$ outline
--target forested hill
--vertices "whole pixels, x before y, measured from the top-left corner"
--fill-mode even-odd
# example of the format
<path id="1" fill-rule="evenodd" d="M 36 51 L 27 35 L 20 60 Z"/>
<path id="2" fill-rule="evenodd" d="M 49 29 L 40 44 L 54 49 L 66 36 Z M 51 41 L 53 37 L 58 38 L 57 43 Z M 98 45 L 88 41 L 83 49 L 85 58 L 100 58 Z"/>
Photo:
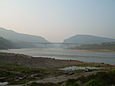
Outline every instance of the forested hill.
<path id="1" fill-rule="evenodd" d="M 39 44 L 40 43 L 49 43 L 46 39 L 40 36 L 25 34 L 16 32 L 11 30 L 6 30 L 8 29 L 2 28 L 0 26 L 0 37 L 2 37 L 13 42 L 17 48 L 28 48 L 41 47 L 45 47 Z"/>
<path id="2" fill-rule="evenodd" d="M 6 39 L 10 40 L 14 42 L 40 42 L 44 43 L 48 42 L 46 39 L 40 36 L 32 35 L 20 33 L 16 32 L 12 30 L 8 30 L 4 28 L 0 28 L 0 36 Z"/>
<path id="3" fill-rule="evenodd" d="M 7 49 L 14 48 L 13 43 L 11 41 L 7 40 L 2 37 L 0 37 L 0 49 Z"/>
<path id="4" fill-rule="evenodd" d="M 90 35 L 77 35 L 73 36 L 69 38 L 64 40 L 64 43 L 72 43 L 85 44 L 98 44 L 106 42 L 115 42 L 115 39 L 103 37 L 96 36 Z"/>

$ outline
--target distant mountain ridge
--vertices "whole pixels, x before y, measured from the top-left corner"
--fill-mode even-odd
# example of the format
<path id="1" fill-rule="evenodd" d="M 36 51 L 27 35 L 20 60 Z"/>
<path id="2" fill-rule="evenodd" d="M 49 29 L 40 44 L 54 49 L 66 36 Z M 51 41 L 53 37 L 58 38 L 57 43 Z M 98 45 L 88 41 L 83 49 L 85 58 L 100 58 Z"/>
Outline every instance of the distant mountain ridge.
<path id="1" fill-rule="evenodd" d="M 20 41 L 25 42 L 44 42 L 44 43 L 48 42 L 46 39 L 40 36 L 30 35 L 26 34 L 18 33 L 14 31 L 5 29 L 4 28 L 0 28 L 0 36 L 10 40 L 14 42 Z"/>
<path id="2" fill-rule="evenodd" d="M 57 47 L 57 45 L 61 48 L 66 47 L 68 48 L 68 46 L 72 47 L 76 46 L 76 45 L 77 44 L 73 45 L 75 44 L 69 45 L 64 44 L 66 45 L 61 44 L 63 45 L 59 44 L 59 45 L 57 44 L 46 44 L 51 42 L 48 41 L 44 38 L 40 36 L 31 35 L 19 33 L 11 30 L 3 29 L 5 28 L 0 28 L 0 37 L 4 37 L 3 38 L 1 38 L 5 40 L 3 41 L 8 40 L 7 42 L 10 44 L 11 44 L 14 46 L 11 48 L 41 48 L 46 47 L 44 48 L 51 47 L 49 48 L 53 47 L 51 48 L 55 47 L 53 48 Z M 90 35 L 77 35 L 73 36 L 67 39 L 65 39 L 63 43 L 75 43 L 79 44 L 77 46 L 86 44 L 97 44 L 109 42 L 115 42 L 115 39 L 103 37 L 96 36 Z M 9 42 L 10 40 L 10 43 Z"/>
<path id="3" fill-rule="evenodd" d="M 115 42 L 115 39 L 103 37 L 96 36 L 90 35 L 77 35 L 73 36 L 69 38 L 64 40 L 64 43 L 72 43 L 85 44 L 96 44 L 106 42 Z"/>
<path id="4" fill-rule="evenodd" d="M 40 36 L 29 35 L 27 34 L 18 33 L 14 31 L 5 29 L 4 28 L 0 28 L 0 37 L 2 37 L 8 40 L 12 41 L 12 42 L 17 44 L 17 47 L 27 48 L 28 47 L 43 47 L 40 45 L 37 44 L 39 43 L 48 43 L 48 41 L 44 38 Z"/>

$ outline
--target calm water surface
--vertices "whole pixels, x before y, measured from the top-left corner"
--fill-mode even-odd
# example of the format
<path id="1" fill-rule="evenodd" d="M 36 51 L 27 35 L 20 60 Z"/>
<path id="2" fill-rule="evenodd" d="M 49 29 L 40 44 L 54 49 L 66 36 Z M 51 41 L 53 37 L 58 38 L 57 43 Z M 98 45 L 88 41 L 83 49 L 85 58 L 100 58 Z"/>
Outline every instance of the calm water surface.
<path id="1" fill-rule="evenodd" d="M 86 62 L 100 62 L 111 64 L 115 64 L 115 52 L 90 52 L 84 51 L 84 52 L 67 49 L 53 48 L 26 48 L 24 49 L 14 49 L 4 50 L 0 50 L 0 52 L 3 52 L 16 53 L 29 55 L 37 57 L 39 56 L 52 58 L 61 59 L 67 59 L 71 60 L 70 59 L 74 60 L 78 60 Z"/>

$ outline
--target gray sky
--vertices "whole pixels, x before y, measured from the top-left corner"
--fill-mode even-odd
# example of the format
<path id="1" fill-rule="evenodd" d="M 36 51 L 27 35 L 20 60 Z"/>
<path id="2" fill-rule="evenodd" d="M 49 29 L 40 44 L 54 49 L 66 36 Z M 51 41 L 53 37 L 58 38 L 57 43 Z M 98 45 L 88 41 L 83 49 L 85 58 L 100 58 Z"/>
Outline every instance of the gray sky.
<path id="1" fill-rule="evenodd" d="M 113 38 L 115 38 L 115 0 L 0 0 L 0 27 L 2 27 L 13 30 L 19 32 L 23 33 L 36 35 L 44 37 L 48 40 L 54 42 L 58 42 L 62 41 L 67 38 L 74 35 L 79 34 L 85 34 L 103 36 Z"/>

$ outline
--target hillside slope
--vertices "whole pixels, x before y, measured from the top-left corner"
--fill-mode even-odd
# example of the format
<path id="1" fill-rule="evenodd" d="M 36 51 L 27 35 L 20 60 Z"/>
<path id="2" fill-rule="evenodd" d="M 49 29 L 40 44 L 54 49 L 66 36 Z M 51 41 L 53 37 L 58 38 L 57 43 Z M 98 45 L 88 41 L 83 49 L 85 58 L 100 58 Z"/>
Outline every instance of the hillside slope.
<path id="1" fill-rule="evenodd" d="M 40 43 L 48 43 L 48 41 L 44 38 L 40 36 L 37 36 L 25 34 L 15 32 L 11 30 L 3 29 L 5 28 L 0 28 L 0 36 L 15 43 L 17 44 L 17 47 L 23 47 L 21 48 L 32 47 L 41 47 L 43 46 L 38 44 Z"/>
<path id="2" fill-rule="evenodd" d="M 96 44 L 106 42 L 115 42 L 115 39 L 102 37 L 89 35 L 76 35 L 74 36 L 73 36 L 69 38 L 64 40 L 64 43 L 72 43 L 85 44 Z"/>
<path id="3" fill-rule="evenodd" d="M 5 28 L 0 28 L 0 36 L 15 42 L 19 41 L 26 42 L 48 42 L 46 39 L 40 36 L 37 36 L 25 34 L 15 32 L 11 30 L 3 29 Z"/>
<path id="4" fill-rule="evenodd" d="M 14 48 L 13 43 L 8 40 L 4 39 L 5 38 L 0 37 L 0 49 L 7 49 Z"/>

